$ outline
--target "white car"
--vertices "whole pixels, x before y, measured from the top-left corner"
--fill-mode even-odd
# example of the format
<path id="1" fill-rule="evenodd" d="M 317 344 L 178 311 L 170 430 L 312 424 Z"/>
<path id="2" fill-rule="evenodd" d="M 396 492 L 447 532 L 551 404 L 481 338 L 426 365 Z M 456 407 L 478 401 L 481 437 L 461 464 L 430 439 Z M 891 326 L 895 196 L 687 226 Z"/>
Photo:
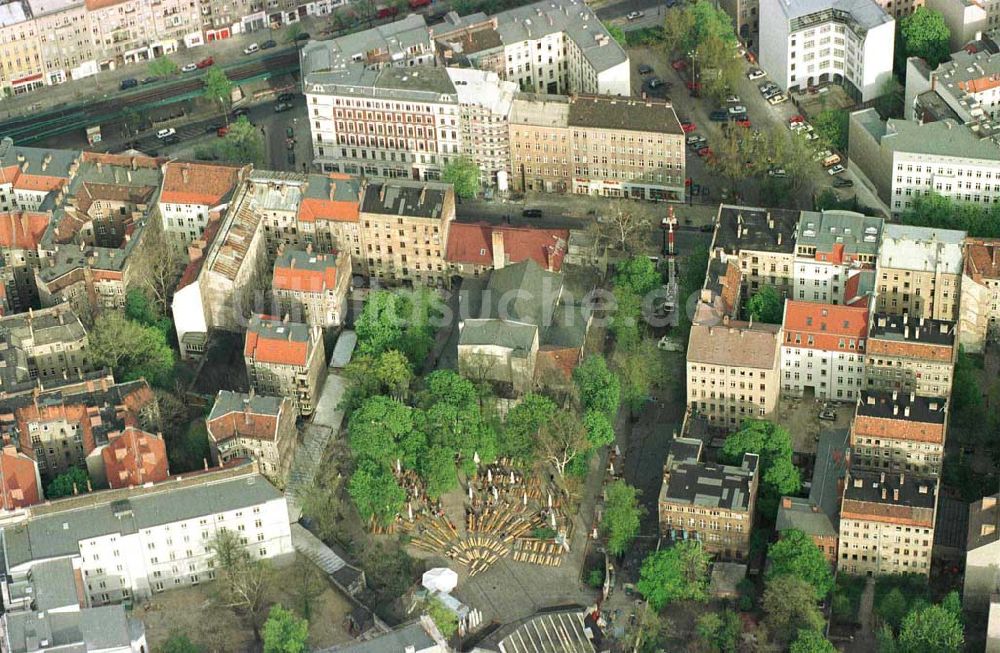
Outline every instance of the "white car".
<path id="1" fill-rule="evenodd" d="M 842 165 L 838 164 L 829 168 L 827 171 L 829 175 L 834 176 L 844 172 L 846 170 Z"/>
<path id="2" fill-rule="evenodd" d="M 644 12 L 640 11 L 629 12 L 626 16 L 627 20 L 631 21 L 636 20 L 644 16 Z"/>
<path id="3" fill-rule="evenodd" d="M 259 51 L 259 47 L 258 43 L 254 42 L 247 46 L 243 51 L 243 55 L 248 55 L 253 54 Z"/>
<path id="4" fill-rule="evenodd" d="M 803 122 L 793 122 L 788 125 L 789 129 L 794 132 L 797 132 L 808 129 L 809 127 L 808 123 Z"/>
<path id="5" fill-rule="evenodd" d="M 165 128 L 157 131 L 156 136 L 159 139 L 165 139 L 176 134 L 176 129 L 172 128 Z"/>
<path id="6" fill-rule="evenodd" d="M 778 168 L 776 169 L 771 169 L 768 171 L 768 175 L 775 178 L 785 178 L 788 176 L 786 171 L 782 168 Z"/>
<path id="7" fill-rule="evenodd" d="M 756 80 L 762 78 L 766 76 L 765 72 L 758 68 L 753 68 L 747 72 L 747 78 L 750 80 Z"/>
<path id="8" fill-rule="evenodd" d="M 740 104 L 741 100 L 739 96 L 735 95 L 731 95 L 726 98 L 726 102 L 729 104 Z"/>
<path id="9" fill-rule="evenodd" d="M 197 70 L 197 63 L 190 63 L 185 65 L 181 68 L 181 72 L 185 73 L 192 72 Z"/>
<path id="10" fill-rule="evenodd" d="M 776 105 L 784 102 L 788 100 L 788 97 L 784 94 L 779 92 L 767 98 L 767 101 L 772 105 Z"/>
<path id="11" fill-rule="evenodd" d="M 833 152 L 828 149 L 826 149 L 816 153 L 813 157 L 813 161 L 821 161 L 827 157 L 832 156 Z"/>
<path id="12" fill-rule="evenodd" d="M 746 114 L 747 110 L 745 106 L 737 104 L 737 105 L 729 107 L 728 111 L 730 115 L 735 115 Z"/>

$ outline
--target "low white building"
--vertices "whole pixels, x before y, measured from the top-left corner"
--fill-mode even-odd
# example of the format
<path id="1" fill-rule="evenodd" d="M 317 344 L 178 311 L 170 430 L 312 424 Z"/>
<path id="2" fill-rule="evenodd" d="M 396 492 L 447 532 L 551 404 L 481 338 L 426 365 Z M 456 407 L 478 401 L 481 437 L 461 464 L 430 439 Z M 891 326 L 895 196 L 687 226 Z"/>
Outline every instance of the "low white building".
<path id="1" fill-rule="evenodd" d="M 838 401 L 856 401 L 865 385 L 865 344 L 868 328 L 868 305 L 854 307 L 789 300 L 785 302 L 783 325 L 784 334 L 781 352 L 781 391 L 783 395 Z"/>
<path id="2" fill-rule="evenodd" d="M 797 90 L 829 82 L 842 85 L 855 100 L 866 102 L 880 95 L 884 84 L 892 75 L 895 21 L 872 0 L 760 0 L 760 31 L 767 35 L 759 44 L 759 64 L 779 86 L 786 90 Z"/>

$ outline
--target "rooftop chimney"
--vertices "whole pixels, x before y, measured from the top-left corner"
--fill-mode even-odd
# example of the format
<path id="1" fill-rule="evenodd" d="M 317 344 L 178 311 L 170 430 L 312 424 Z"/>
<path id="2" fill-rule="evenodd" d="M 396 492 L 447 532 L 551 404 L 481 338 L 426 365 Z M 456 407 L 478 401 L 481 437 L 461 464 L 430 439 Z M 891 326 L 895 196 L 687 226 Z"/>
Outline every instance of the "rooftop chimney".
<path id="1" fill-rule="evenodd" d="M 792 505 L 792 498 L 790 497 L 784 496 L 786 497 L 782 497 L 782 507 L 786 509 L 791 509 Z"/>

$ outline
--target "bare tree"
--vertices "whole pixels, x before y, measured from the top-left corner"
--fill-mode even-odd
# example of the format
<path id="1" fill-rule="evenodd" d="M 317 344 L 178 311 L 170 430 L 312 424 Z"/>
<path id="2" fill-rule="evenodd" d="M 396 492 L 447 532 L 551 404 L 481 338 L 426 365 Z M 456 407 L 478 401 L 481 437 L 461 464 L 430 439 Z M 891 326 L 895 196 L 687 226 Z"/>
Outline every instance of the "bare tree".
<path id="1" fill-rule="evenodd" d="M 144 232 L 141 251 L 131 272 L 131 278 L 137 281 L 140 287 L 154 304 L 160 315 L 165 316 L 170 315 L 170 301 L 186 259 L 177 247 L 169 242 L 163 228 L 158 212 L 149 221 Z"/>
<path id="2" fill-rule="evenodd" d="M 307 620 L 311 620 L 314 605 L 316 601 L 324 592 L 328 586 L 324 580 L 319 569 L 311 562 L 301 557 L 296 560 L 290 571 L 291 589 L 294 599 L 294 604 L 301 617 Z"/>
<path id="3" fill-rule="evenodd" d="M 563 410 L 555 413 L 551 419 L 539 429 L 537 444 L 541 459 L 553 465 L 560 477 L 565 476 L 565 468 L 588 448 L 589 444 L 585 427 L 579 417 L 574 411 Z"/>
<path id="4" fill-rule="evenodd" d="M 616 202 L 608 212 L 599 218 L 597 229 L 600 235 L 623 251 L 640 250 L 651 232 L 653 225 L 650 216 L 645 209 L 639 206 L 623 202 Z"/>
<path id="5" fill-rule="evenodd" d="M 265 617 L 265 609 L 264 600 L 267 587 L 268 573 L 268 565 L 263 561 L 253 557 L 247 549 L 243 540 L 236 532 L 229 530 L 220 530 L 208 547 L 213 553 L 212 561 L 219 574 L 218 600 L 224 605 L 249 619 L 256 641 L 261 641 L 260 627 Z"/>

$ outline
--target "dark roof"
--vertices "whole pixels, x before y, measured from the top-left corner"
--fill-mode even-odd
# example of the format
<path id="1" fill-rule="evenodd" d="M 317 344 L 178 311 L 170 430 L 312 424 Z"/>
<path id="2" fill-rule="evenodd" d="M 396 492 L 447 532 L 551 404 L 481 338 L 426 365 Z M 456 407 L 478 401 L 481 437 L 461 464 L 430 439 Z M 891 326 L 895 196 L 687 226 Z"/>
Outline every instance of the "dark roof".
<path id="1" fill-rule="evenodd" d="M 708 463 L 693 463 L 683 462 L 675 464 L 669 471 L 669 482 L 665 484 L 660 499 L 672 503 L 686 503 L 707 507 L 716 507 L 734 510 L 748 510 L 752 499 L 751 493 L 758 462 L 758 455 L 749 453 L 744 455 L 743 463 L 740 467 Z"/>
<path id="2" fill-rule="evenodd" d="M 957 550 L 964 554 L 966 550 L 966 538 L 969 525 L 969 512 L 968 505 L 962 501 L 953 497 L 941 496 L 938 501 L 935 525 L 934 542 L 934 547 L 944 547 Z"/>
<path id="3" fill-rule="evenodd" d="M 671 440 L 668 451 L 667 462 L 667 468 L 671 467 L 673 463 L 688 462 L 699 462 L 703 446 L 702 441 L 694 438 L 686 437 L 676 437 Z"/>
<path id="4" fill-rule="evenodd" d="M 833 524 L 837 524 L 841 498 L 839 489 L 841 480 L 846 476 L 849 461 L 848 452 L 850 447 L 848 443 L 849 430 L 845 428 L 824 430 L 820 433 L 809 498 L 810 502 L 818 507 L 829 517 Z"/>
<path id="5" fill-rule="evenodd" d="M 569 109 L 568 126 L 664 133 L 680 135 L 683 131 L 672 104 L 664 101 L 602 96 L 579 96 L 571 98 Z"/>
<path id="6" fill-rule="evenodd" d="M 912 316 L 907 317 L 877 313 L 870 322 L 869 338 L 875 338 L 913 343 L 953 346 L 955 338 L 955 323 L 941 320 L 919 318 Z"/>
<path id="7" fill-rule="evenodd" d="M 713 244 L 713 249 L 720 249 L 728 254 L 735 254 L 743 250 L 766 251 L 780 253 L 794 253 L 799 211 L 784 209 L 773 209 L 727 205 L 720 205 Z"/>
<path id="8" fill-rule="evenodd" d="M 860 416 L 926 423 L 945 424 L 947 400 L 941 398 L 921 396 L 904 392 L 896 392 L 862 391 L 857 408 L 856 414 Z"/>
<path id="9" fill-rule="evenodd" d="M 432 182 L 395 181 L 368 184 L 365 191 L 361 211 L 369 213 L 438 219 L 442 217 L 446 197 L 451 191 L 451 185 Z"/>
<path id="10" fill-rule="evenodd" d="M 888 473 L 856 469 L 852 469 L 844 493 L 844 499 L 879 504 L 933 509 L 935 505 L 937 481 L 932 478 L 900 473 Z M 883 500 L 882 495 L 883 488 L 886 492 Z M 898 499 L 893 493 L 898 490 Z"/>

